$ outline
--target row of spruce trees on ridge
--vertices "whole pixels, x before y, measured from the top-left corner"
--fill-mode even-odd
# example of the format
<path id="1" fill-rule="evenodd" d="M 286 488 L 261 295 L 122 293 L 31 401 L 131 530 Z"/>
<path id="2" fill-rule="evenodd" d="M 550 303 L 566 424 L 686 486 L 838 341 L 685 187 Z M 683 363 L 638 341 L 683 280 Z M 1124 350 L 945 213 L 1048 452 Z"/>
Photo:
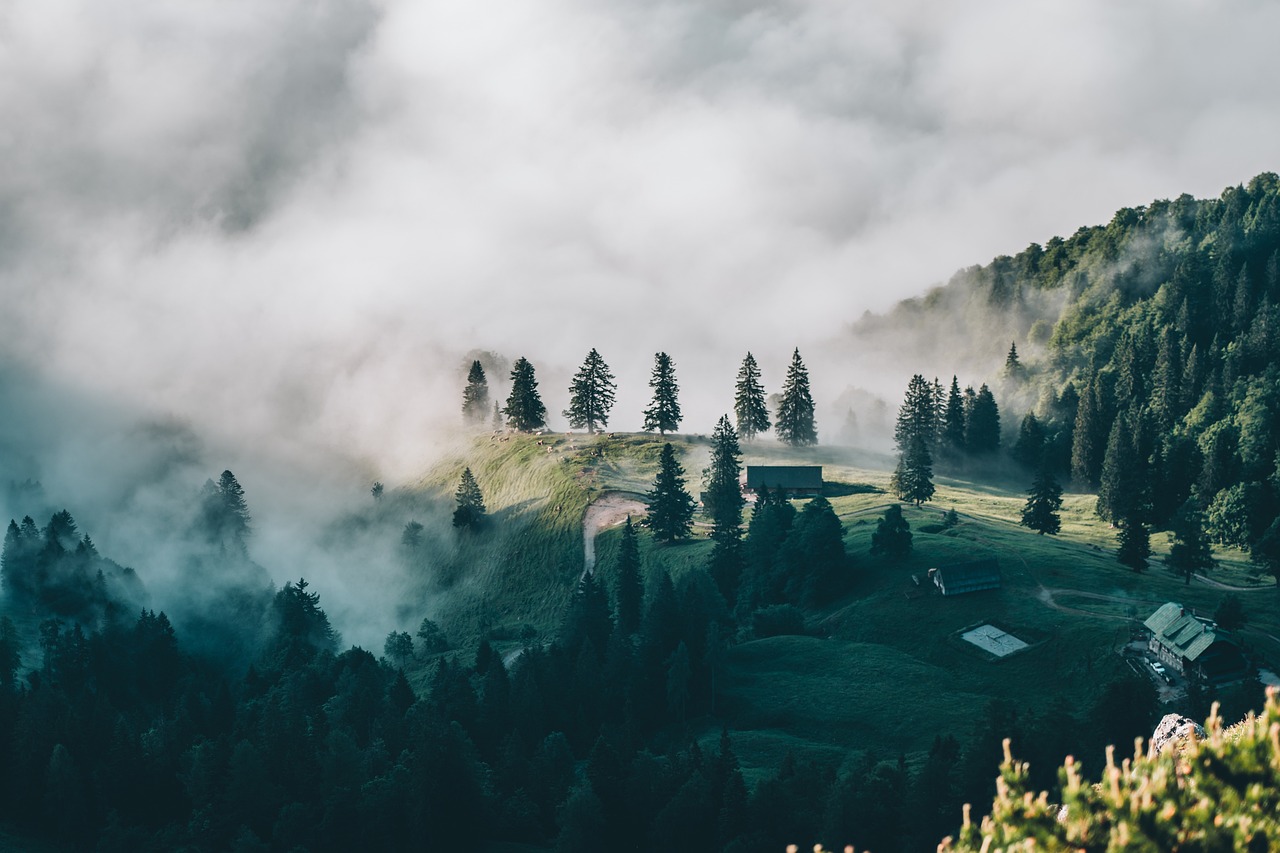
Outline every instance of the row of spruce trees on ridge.
<path id="1" fill-rule="evenodd" d="M 797 347 L 787 370 L 775 419 L 771 421 L 759 368 L 751 352 L 746 353 L 736 380 L 734 408 L 737 433 L 747 441 L 773 428 L 781 442 L 794 446 L 817 445 L 818 437 L 808 373 Z M 540 394 L 533 365 L 522 356 L 515 363 L 510 375 L 511 391 L 502 407 L 495 399 L 490 409 L 490 393 L 486 374 L 480 360 L 472 361 L 463 393 L 462 414 L 469 424 L 484 425 L 492 412 L 492 427 L 525 431 L 545 429 L 547 411 Z M 590 432 L 606 427 L 615 401 L 616 379 L 596 349 L 592 348 L 569 384 L 570 404 L 563 414 L 572 429 L 586 428 Z M 664 435 L 677 430 L 683 419 L 674 362 L 666 352 L 657 352 L 649 385 L 653 393 L 651 404 L 644 410 L 643 430 Z"/>

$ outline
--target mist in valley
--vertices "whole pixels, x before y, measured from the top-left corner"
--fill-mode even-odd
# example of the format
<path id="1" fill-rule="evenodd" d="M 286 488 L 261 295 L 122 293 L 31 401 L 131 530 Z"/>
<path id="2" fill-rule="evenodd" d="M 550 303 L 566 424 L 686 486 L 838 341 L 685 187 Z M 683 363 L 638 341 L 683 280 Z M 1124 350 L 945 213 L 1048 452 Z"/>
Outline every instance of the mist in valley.
<path id="1" fill-rule="evenodd" d="M 961 287 L 926 296 L 957 270 L 1108 218 L 1119 207 L 1186 191 L 1202 196 L 1268 168 L 1280 109 L 1264 68 L 1278 12 L 1264 4 L 1115 7 L 1099 3 L 1035 12 L 1011 1 L 940 11 L 915 4 L 556 4 L 493 15 L 463 3 L 341 2 L 130 4 L 111 10 L 72 0 L 6 9 L 0 19 L 0 153 L 0 484 L 5 519 L 69 510 L 106 556 L 138 570 L 156 607 L 180 613 L 201 579 L 189 573 L 191 515 L 203 483 L 230 469 L 243 485 L 254 522 L 248 554 L 273 585 L 307 576 L 346 640 L 377 650 L 388 629 L 410 630 L 436 607 L 396 555 L 402 525 L 416 519 L 448 542 L 447 505 L 403 492 L 379 509 L 368 490 L 378 480 L 394 495 L 467 442 L 458 413 L 466 366 L 479 352 L 506 366 L 522 355 L 535 363 L 552 430 L 563 429 L 569 377 L 595 346 L 618 377 L 612 430 L 639 429 L 655 352 L 675 358 L 686 432 L 705 434 L 732 405 L 733 379 L 748 349 L 758 358 L 767 392 L 778 392 L 793 348 L 801 349 L 813 383 L 820 441 L 886 450 L 901 390 L 914 372 L 975 385 L 995 381 L 1013 332 L 1034 342 L 1062 305 L 1053 294 L 988 327 L 920 337 L 920 318 L 901 299 L 964 300 Z M 489 373 L 494 396 L 506 395 L 507 376 Z M 983 308 L 949 307 L 968 322 Z"/>

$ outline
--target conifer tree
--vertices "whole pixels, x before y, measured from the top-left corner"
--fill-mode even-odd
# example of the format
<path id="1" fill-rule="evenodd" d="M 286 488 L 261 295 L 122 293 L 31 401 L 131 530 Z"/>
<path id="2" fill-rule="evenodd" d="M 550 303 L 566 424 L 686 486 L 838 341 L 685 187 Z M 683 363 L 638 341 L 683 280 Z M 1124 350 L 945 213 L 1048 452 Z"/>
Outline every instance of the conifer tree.
<path id="1" fill-rule="evenodd" d="M 1057 482 L 1048 466 L 1042 464 L 1028 493 L 1029 497 L 1022 510 L 1020 524 L 1035 530 L 1042 535 L 1047 534 L 1057 534 L 1061 526 L 1059 511 L 1062 505 L 1062 488 Z"/>
<path id="2" fill-rule="evenodd" d="M 713 528 L 711 536 L 715 543 L 710 562 L 711 574 L 726 601 L 733 606 L 742 568 L 741 537 L 742 510 L 745 504 L 739 480 L 741 469 L 740 460 L 741 452 L 737 434 L 727 415 L 720 418 L 712 435 L 711 463 L 706 475 L 705 508 L 712 519 Z"/>
<path id="3" fill-rule="evenodd" d="M 882 554 L 894 560 L 900 560 L 909 555 L 912 549 L 912 535 L 909 524 L 903 515 L 901 506 L 893 503 L 886 510 L 883 516 L 877 523 L 877 528 L 872 534 L 870 551 L 873 556 Z"/>
<path id="4" fill-rule="evenodd" d="M 1011 342 L 1010 348 L 1007 355 L 1004 369 L 1005 375 L 1012 378 L 1016 378 L 1021 376 L 1023 372 L 1023 367 L 1020 361 L 1016 347 L 1016 342 Z"/>
<path id="5" fill-rule="evenodd" d="M 805 446 L 818 444 L 813 401 L 810 390 L 808 373 L 797 348 L 794 352 L 782 390 L 782 397 L 775 425 L 779 440 L 791 446 Z"/>
<path id="6" fill-rule="evenodd" d="M 676 431 L 682 419 L 681 411 L 678 401 L 678 386 L 675 378 L 674 363 L 667 353 L 661 351 L 655 355 L 655 364 L 649 385 L 653 390 L 653 399 L 650 407 L 644 410 L 644 431 L 658 430 L 661 435 Z"/>
<path id="7" fill-rule="evenodd" d="M 609 413 L 614 403 L 616 387 L 614 377 L 596 349 L 592 348 L 586 357 L 583 364 L 573 378 L 570 387 L 570 405 L 562 414 L 568 419 L 571 428 L 585 428 L 594 433 L 597 424 L 607 426 Z"/>
<path id="8" fill-rule="evenodd" d="M 1204 532 L 1204 514 L 1193 498 L 1187 500 L 1173 518 L 1171 529 L 1173 539 L 1170 552 L 1165 559 L 1165 564 L 1176 573 L 1182 575 L 1187 585 L 1196 570 L 1213 568 L 1214 564 L 1208 539 Z"/>
<path id="9" fill-rule="evenodd" d="M 1034 412 L 1028 412 L 1024 417 L 1020 426 L 1018 439 L 1011 451 L 1012 457 L 1026 468 L 1033 469 L 1038 468 L 1045 450 L 1045 432 Z"/>
<path id="10" fill-rule="evenodd" d="M 932 458 L 925 440 L 922 436 L 914 435 L 900 456 L 898 464 L 891 478 L 891 487 L 899 499 L 909 501 L 917 506 L 931 499 L 935 491 L 932 481 Z"/>
<path id="11" fill-rule="evenodd" d="M 1119 562 L 1137 573 L 1143 572 L 1147 567 L 1147 560 L 1151 553 L 1148 530 L 1141 518 L 1136 515 L 1125 519 L 1118 535 L 1119 546 L 1117 556 Z"/>
<path id="12" fill-rule="evenodd" d="M 1122 412 L 1113 423 L 1102 467 L 1096 511 L 1100 517 L 1114 524 L 1127 517 L 1145 514 L 1141 498 L 1142 487 L 1141 472 L 1128 417 Z"/>
<path id="13" fill-rule="evenodd" d="M 463 394 L 462 414 L 468 423 L 477 424 L 483 424 L 488 413 L 489 399 L 489 391 L 485 372 L 479 360 L 474 360 L 468 372 L 467 381 Z"/>
<path id="14" fill-rule="evenodd" d="M 921 374 L 915 374 L 909 382 L 895 427 L 895 441 L 899 450 L 899 461 L 891 481 L 891 486 L 900 499 L 910 501 L 917 506 L 931 498 L 934 492 L 932 481 L 932 457 L 930 446 L 936 432 L 933 389 Z"/>
<path id="15" fill-rule="evenodd" d="M 1071 466 L 1072 473 L 1079 481 L 1092 485 L 1098 485 L 1105 449 L 1100 435 L 1102 414 L 1099 410 L 1095 382 L 1087 382 L 1080 393 L 1073 435 Z"/>
<path id="16" fill-rule="evenodd" d="M 453 527 L 466 528 L 476 527 L 483 521 L 486 511 L 481 491 L 469 467 L 462 472 L 459 485 L 455 493 L 456 507 L 453 516 Z"/>
<path id="17" fill-rule="evenodd" d="M 933 386 L 919 374 L 915 374 L 908 384 L 895 426 L 894 438 L 900 452 L 905 450 L 916 436 L 922 438 L 927 446 L 932 446 L 936 432 Z"/>
<path id="18" fill-rule="evenodd" d="M 983 383 L 975 396 L 966 421 L 965 441 L 967 450 L 973 454 L 992 453 L 1000 448 L 1000 422 L 998 408 L 992 393 L 987 385 Z"/>
<path id="19" fill-rule="evenodd" d="M 526 359 L 520 356 L 513 366 L 511 376 L 512 386 L 506 405 L 502 411 L 506 418 L 508 426 L 519 431 L 531 431 L 545 427 L 546 408 L 541 399 L 533 365 Z"/>
<path id="20" fill-rule="evenodd" d="M 646 496 L 649 507 L 648 514 L 641 523 L 652 531 L 655 539 L 661 542 L 667 542 L 688 536 L 692 528 L 694 502 L 685 487 L 684 470 L 676 459 L 673 446 L 666 442 L 661 452 L 659 468 L 653 488 Z"/>
<path id="21" fill-rule="evenodd" d="M 965 408 L 964 399 L 961 393 L 957 377 L 953 375 L 943 415 L 942 440 L 942 447 L 949 453 L 958 454 L 965 449 Z"/>
<path id="22" fill-rule="evenodd" d="M 763 387 L 760 382 L 760 371 L 752 354 L 748 352 L 742 363 L 736 380 L 734 406 L 737 429 L 741 437 L 747 441 L 751 441 L 760 433 L 767 432 L 771 425 Z"/>
<path id="23" fill-rule="evenodd" d="M 626 636 L 633 634 L 639 629 L 642 612 L 643 590 L 640 573 L 640 558 L 634 528 L 629 514 L 623 529 L 617 560 L 615 588 L 616 610 L 616 625 L 619 632 Z"/>

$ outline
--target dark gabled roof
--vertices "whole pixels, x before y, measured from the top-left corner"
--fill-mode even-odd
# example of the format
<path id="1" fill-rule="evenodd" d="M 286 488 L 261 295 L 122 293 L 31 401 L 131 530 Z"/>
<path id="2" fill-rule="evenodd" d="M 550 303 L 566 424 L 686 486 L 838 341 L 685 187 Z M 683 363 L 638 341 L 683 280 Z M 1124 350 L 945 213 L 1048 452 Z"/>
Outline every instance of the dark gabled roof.
<path id="1" fill-rule="evenodd" d="M 1194 661 L 1219 638 L 1216 626 L 1189 613 L 1178 603 L 1170 602 L 1163 605 L 1143 623 L 1162 644 L 1178 655 Z"/>
<path id="2" fill-rule="evenodd" d="M 822 466 L 784 466 L 748 465 L 746 476 L 746 486 L 750 489 L 768 488 L 775 489 L 780 487 L 786 489 L 808 489 L 819 490 L 823 488 Z"/>
<path id="3" fill-rule="evenodd" d="M 991 581 L 999 581 L 1001 577 L 998 562 L 995 558 L 986 558 L 978 560 L 938 567 L 936 571 L 945 584 L 956 585 L 971 583 Z"/>

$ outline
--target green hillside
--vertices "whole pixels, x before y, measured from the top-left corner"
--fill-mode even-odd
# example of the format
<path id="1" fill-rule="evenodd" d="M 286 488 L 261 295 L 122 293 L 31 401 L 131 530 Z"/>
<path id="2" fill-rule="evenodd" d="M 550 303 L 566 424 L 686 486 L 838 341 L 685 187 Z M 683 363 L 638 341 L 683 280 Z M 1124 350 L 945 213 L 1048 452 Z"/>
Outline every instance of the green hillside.
<path id="1" fill-rule="evenodd" d="M 937 733 L 967 738 L 992 698 L 1009 699 L 1019 710 L 1039 715 L 1061 696 L 1082 711 L 1092 706 L 1110 681 L 1128 670 L 1116 650 L 1129 639 L 1129 626 L 1169 599 L 1212 613 L 1225 591 L 1200 580 L 1188 586 L 1158 565 L 1137 576 L 1114 559 L 1115 533 L 1092 512 L 1092 495 L 1067 495 L 1062 536 L 1042 537 L 1015 524 L 1026 495 L 941 477 L 933 505 L 904 510 L 914 532 L 914 552 L 900 565 L 869 556 L 870 532 L 892 498 L 888 493 L 889 459 L 835 448 L 788 449 L 770 442 L 747 447 L 743 462 L 822 464 L 856 574 L 853 592 L 828 607 L 805 613 L 811 636 L 784 636 L 755 640 L 744 634 L 729 651 L 716 695 L 716 717 L 699 723 L 709 749 L 726 723 L 748 779 L 762 779 L 775 770 L 786 753 L 838 764 L 850 750 L 921 760 Z M 654 473 L 661 440 L 654 436 L 576 438 L 572 452 L 565 437 L 515 437 L 506 442 L 477 438 L 465 457 L 440 466 L 419 487 L 445 493 L 465 463 L 476 472 L 500 526 L 460 552 L 483 589 L 464 605 L 477 613 L 475 637 L 485 636 L 508 649 L 521 645 L 510 626 L 533 625 L 544 640 L 554 637 L 582 565 L 581 517 L 589 501 L 608 491 L 643 492 Z M 1272 658 L 1280 658 L 1280 626 L 1271 589 L 1250 573 L 1245 553 L 1224 554 L 1213 580 L 1258 590 L 1243 593 L 1251 620 L 1243 636 Z M 1004 588 L 957 598 L 911 595 L 930 567 L 990 556 L 1000 560 Z M 677 583 L 704 570 L 712 547 L 706 537 L 660 545 L 642 531 L 638 545 L 651 588 L 659 571 L 667 571 Z M 957 636 L 961 630 L 991 622 L 1032 644 L 1030 649 L 1002 660 L 994 660 Z M 617 528 L 600 533 L 597 546 L 599 576 L 610 584 L 620 536 Z M 699 442 L 679 440 L 691 489 L 695 491 L 706 448 Z M 942 512 L 955 508 L 960 524 L 944 530 Z M 497 615 L 486 625 L 478 621 L 481 608 Z M 469 624 L 466 609 L 455 624 Z M 1168 546 L 1157 536 L 1156 551 Z"/>

